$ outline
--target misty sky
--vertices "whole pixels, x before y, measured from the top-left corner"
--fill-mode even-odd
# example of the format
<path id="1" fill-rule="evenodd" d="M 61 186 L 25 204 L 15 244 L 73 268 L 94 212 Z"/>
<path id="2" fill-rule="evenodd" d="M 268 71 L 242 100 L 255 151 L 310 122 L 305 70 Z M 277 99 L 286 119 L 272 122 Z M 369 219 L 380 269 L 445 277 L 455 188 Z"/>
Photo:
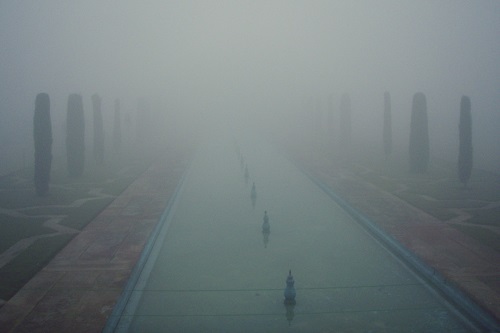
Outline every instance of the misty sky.
<path id="1" fill-rule="evenodd" d="M 90 115 L 90 95 L 97 92 L 103 97 L 103 110 L 112 109 L 112 100 L 120 97 L 124 109 L 135 110 L 138 97 L 144 96 L 180 117 L 189 114 L 206 121 L 223 122 L 238 119 L 258 119 L 271 123 L 307 108 L 311 99 L 326 111 L 329 95 L 337 108 L 342 93 L 351 93 L 353 116 L 353 134 L 364 132 L 365 126 L 380 122 L 384 90 L 392 94 L 395 132 L 406 145 L 412 95 L 418 91 L 424 92 L 428 100 L 431 140 L 439 147 L 458 146 L 457 132 L 460 97 L 464 94 L 471 96 L 476 158 L 491 166 L 500 163 L 499 133 L 500 109 L 500 1 L 431 0 L 411 1 L 159 1 L 28 1 L 0 0 L 0 137 L 3 149 L 12 132 L 25 133 L 31 143 L 31 125 L 35 95 L 40 92 L 48 92 L 51 98 L 53 117 L 64 114 L 68 95 L 75 92 L 83 94 L 85 111 Z"/>

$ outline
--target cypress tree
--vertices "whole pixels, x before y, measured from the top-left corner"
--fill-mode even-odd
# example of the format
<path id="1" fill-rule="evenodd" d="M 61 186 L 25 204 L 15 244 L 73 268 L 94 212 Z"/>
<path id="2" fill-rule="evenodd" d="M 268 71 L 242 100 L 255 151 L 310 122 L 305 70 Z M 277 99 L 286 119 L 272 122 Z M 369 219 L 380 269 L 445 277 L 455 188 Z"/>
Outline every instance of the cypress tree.
<path id="1" fill-rule="evenodd" d="M 328 135 L 332 141 L 333 143 L 334 137 L 335 125 L 335 121 L 334 117 L 335 115 L 333 99 L 333 95 L 331 94 L 330 93 L 328 100 L 328 114 L 327 118 L 328 126 L 327 124 L 328 130 Z"/>
<path id="2" fill-rule="evenodd" d="M 139 147 L 146 147 L 150 142 L 151 137 L 150 128 L 152 124 L 150 110 L 149 105 L 146 99 L 140 98 L 138 101 L 138 106 L 136 119 L 136 123 L 137 139 Z"/>
<path id="3" fill-rule="evenodd" d="M 347 156 L 349 155 L 349 151 L 351 147 L 351 131 L 352 133 L 351 124 L 351 102 L 349 94 L 346 93 L 341 96 L 340 115 L 340 143 L 341 151 L 342 155 Z"/>
<path id="4" fill-rule="evenodd" d="M 415 173 L 425 173 L 427 170 L 429 159 L 429 139 L 428 128 L 427 107 L 426 98 L 423 93 L 420 92 L 415 94 L 413 98 L 411 118 L 409 150 L 410 168 L 410 172 Z"/>
<path id="5" fill-rule="evenodd" d="M 387 160 L 392 152 L 392 124 L 391 105 L 391 101 L 389 92 L 384 92 L 384 109 L 383 120 L 384 118 L 383 127 L 383 139 L 384 153 Z"/>
<path id="6" fill-rule="evenodd" d="M 131 143 L 132 131 L 132 122 L 130 112 L 127 112 L 124 117 L 125 131 L 127 141 L 127 145 L 130 146 L 132 142 Z"/>
<path id="7" fill-rule="evenodd" d="M 335 143 L 336 143 L 335 136 L 335 118 L 334 120 L 335 115 L 333 98 L 333 94 L 330 94 L 328 98 L 327 122 L 327 148 L 329 152 L 329 157 L 333 157 L 336 150 Z"/>
<path id="8" fill-rule="evenodd" d="M 68 173 L 70 177 L 78 177 L 83 174 L 85 155 L 85 126 L 82 97 L 78 94 L 70 94 L 68 100 L 67 116 L 66 137 L 67 161 Z"/>
<path id="9" fill-rule="evenodd" d="M 120 103 L 119 99 L 116 99 L 114 103 L 114 114 L 113 135 L 113 147 L 116 152 L 119 152 L 121 149 L 121 118 L 120 107 Z"/>
<path id="10" fill-rule="evenodd" d="M 34 179 L 35 189 L 38 196 L 42 196 L 48 194 L 52 157 L 52 129 L 50 113 L 50 102 L 49 95 L 45 93 L 40 93 L 36 96 L 33 123 L 34 147 L 35 160 L 34 171 Z"/>
<path id="11" fill-rule="evenodd" d="M 94 141 L 93 148 L 94 158 L 96 162 L 100 165 L 104 164 L 104 135 L 103 120 L 101 108 L 101 97 L 95 93 L 91 98 L 92 99 L 93 113 L 93 127 Z"/>
<path id="12" fill-rule="evenodd" d="M 471 174 L 473 162 L 472 131 L 471 106 L 470 98 L 466 96 L 462 96 L 461 100 L 460 109 L 459 132 L 459 144 L 458 167 L 458 175 L 460 182 L 467 186 L 467 182 L 469 181 Z"/>
<path id="13" fill-rule="evenodd" d="M 313 132 L 315 136 L 314 139 L 315 152 L 320 152 L 322 147 L 322 127 L 323 119 L 322 121 L 321 103 L 319 99 L 316 100 L 316 105 L 315 110 L 313 114 L 313 119 L 314 125 Z"/>

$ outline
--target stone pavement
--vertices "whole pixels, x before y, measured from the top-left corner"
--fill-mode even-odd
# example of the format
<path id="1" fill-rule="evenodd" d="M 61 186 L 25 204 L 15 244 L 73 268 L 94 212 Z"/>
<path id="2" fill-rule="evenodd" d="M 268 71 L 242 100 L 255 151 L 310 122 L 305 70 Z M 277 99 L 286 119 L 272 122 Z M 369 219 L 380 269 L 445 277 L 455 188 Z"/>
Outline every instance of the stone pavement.
<path id="1" fill-rule="evenodd" d="M 307 169 L 317 179 L 331 189 L 357 211 L 367 217 L 385 232 L 425 263 L 444 277 L 445 283 L 455 286 L 495 319 L 500 327 L 500 253 L 484 245 L 453 227 L 416 208 L 395 196 L 377 187 L 359 179 L 349 172 L 328 172 L 321 171 L 317 168 Z"/>
<path id="2" fill-rule="evenodd" d="M 186 157 L 170 156 L 167 161 L 156 162 L 105 209 L 78 235 L 41 271 L 33 278 L 12 298 L 0 310 L 0 332 L 100 332 L 104 326 L 131 273 L 151 232 L 159 220 L 187 166 Z"/>

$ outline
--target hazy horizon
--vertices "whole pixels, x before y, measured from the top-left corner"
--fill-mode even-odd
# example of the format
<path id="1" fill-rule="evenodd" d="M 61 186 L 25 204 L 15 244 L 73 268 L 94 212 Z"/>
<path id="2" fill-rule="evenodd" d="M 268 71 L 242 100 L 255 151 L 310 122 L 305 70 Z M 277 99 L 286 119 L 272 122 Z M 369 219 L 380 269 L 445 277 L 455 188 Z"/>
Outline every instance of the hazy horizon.
<path id="1" fill-rule="evenodd" d="M 394 142 L 403 147 L 407 145 L 412 95 L 420 91 L 426 94 L 429 116 L 431 152 L 453 160 L 458 152 L 458 125 L 460 98 L 465 94 L 472 99 L 474 166 L 500 171 L 500 153 L 498 129 L 500 122 L 500 2 L 494 1 L 228 1 L 109 1 L 105 2 L 19 1 L 8 0 L 0 2 L 0 135 L 2 160 L 14 160 L 0 167 L 1 172 L 18 165 L 19 149 L 32 158 L 32 120 L 36 93 L 45 92 L 50 95 L 52 120 L 55 133 L 60 136 L 60 127 L 65 118 L 67 98 L 70 93 L 82 93 L 87 121 L 91 119 L 90 95 L 97 93 L 102 97 L 106 126 L 110 128 L 114 100 L 119 97 L 124 113 L 136 114 L 137 98 L 146 97 L 153 109 L 168 113 L 165 126 L 178 126 L 194 135 L 205 127 L 252 125 L 287 131 L 300 113 L 327 112 L 329 97 L 337 114 L 343 92 L 351 95 L 353 122 L 353 136 L 360 141 L 382 140 L 383 92 L 390 91 L 392 101 Z"/>

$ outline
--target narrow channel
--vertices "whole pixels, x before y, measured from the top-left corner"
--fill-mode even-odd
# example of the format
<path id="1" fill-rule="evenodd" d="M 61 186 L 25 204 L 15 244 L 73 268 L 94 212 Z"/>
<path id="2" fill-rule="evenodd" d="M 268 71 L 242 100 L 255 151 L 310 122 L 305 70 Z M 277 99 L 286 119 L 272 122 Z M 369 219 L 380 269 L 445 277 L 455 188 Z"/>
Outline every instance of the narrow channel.
<path id="1" fill-rule="evenodd" d="M 474 332 L 467 322 L 428 286 L 376 240 L 316 185 L 290 162 L 267 145 L 248 139 L 240 142 L 222 135 L 203 144 L 196 154 L 166 223 L 161 231 L 116 328 L 120 332 L 450 332 Z M 284 305 L 285 282 L 290 270 L 295 280 L 296 305 Z M 269 215 L 270 233 L 263 233 L 262 225 L 265 210 Z M 256 191 L 255 201 L 250 197 L 253 183 Z"/>

